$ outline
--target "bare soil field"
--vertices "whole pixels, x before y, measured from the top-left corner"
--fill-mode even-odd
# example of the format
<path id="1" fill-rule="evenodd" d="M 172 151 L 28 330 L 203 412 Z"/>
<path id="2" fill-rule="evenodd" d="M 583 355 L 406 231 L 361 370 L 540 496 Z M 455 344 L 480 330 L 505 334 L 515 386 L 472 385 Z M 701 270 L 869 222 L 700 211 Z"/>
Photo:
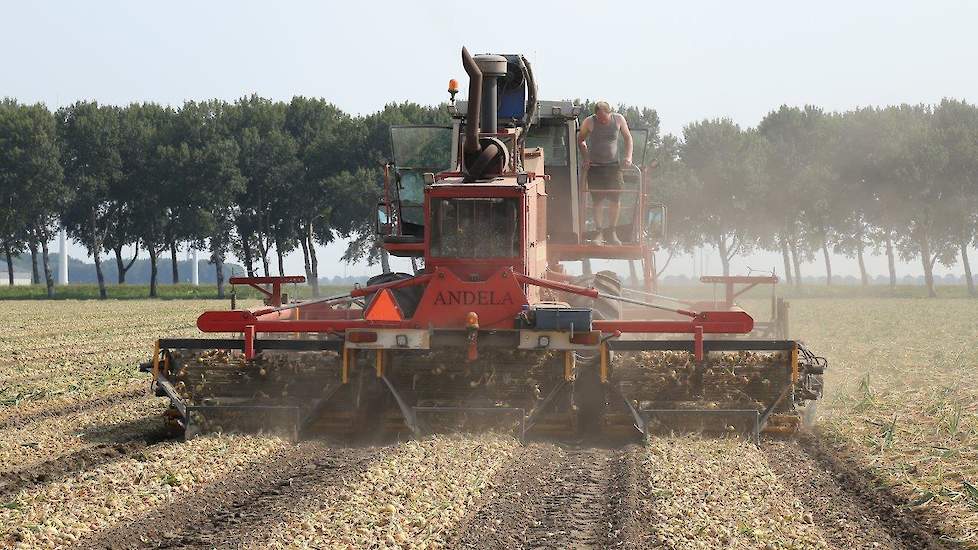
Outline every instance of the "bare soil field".
<path id="1" fill-rule="evenodd" d="M 226 307 L 226 303 L 200 301 L 0 302 L 6 323 L 0 338 L 0 547 L 27 548 L 788 548 L 978 548 L 978 392 L 969 381 L 978 365 L 973 352 L 978 340 L 974 300 L 848 299 L 796 299 L 792 304 L 792 333 L 831 361 L 817 429 L 792 440 L 764 440 L 759 447 L 741 440 L 680 435 L 615 446 L 533 442 L 522 445 L 510 436 L 495 434 L 438 436 L 374 446 L 340 446 L 317 440 L 293 442 L 271 437 L 213 434 L 185 442 L 167 438 L 162 428 L 163 400 L 148 396 L 147 379 L 135 371 L 157 337 L 195 334 L 194 319 L 205 308 Z"/>

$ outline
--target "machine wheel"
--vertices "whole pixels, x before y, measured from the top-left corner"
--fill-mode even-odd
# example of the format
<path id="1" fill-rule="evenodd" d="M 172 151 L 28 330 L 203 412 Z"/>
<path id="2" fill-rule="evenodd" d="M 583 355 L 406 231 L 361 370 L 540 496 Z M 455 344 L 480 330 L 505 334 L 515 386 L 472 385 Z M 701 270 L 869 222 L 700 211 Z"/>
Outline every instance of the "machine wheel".
<path id="1" fill-rule="evenodd" d="M 423 294 L 423 288 L 419 286 L 414 286 L 395 289 L 392 291 L 399 307 L 403 315 L 407 318 L 412 317 L 420 301 Z M 367 282 L 367 286 L 383 284 L 401 280 L 410 279 L 415 276 L 406 273 L 396 272 L 391 272 L 372 276 Z M 373 299 L 376 293 L 368 296 L 365 303 L 369 304 Z"/>

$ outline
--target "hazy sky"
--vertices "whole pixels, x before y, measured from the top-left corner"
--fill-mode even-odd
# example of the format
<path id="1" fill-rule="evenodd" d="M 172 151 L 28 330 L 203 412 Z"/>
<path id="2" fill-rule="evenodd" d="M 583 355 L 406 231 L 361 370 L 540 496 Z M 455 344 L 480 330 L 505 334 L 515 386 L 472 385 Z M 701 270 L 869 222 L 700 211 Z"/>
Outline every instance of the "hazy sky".
<path id="1" fill-rule="evenodd" d="M 532 60 L 543 98 L 606 98 L 611 101 L 652 106 L 658 110 L 665 132 L 680 133 L 684 124 L 704 117 L 727 116 L 744 126 L 755 125 L 765 113 L 783 103 L 791 105 L 816 104 L 835 111 L 868 104 L 935 102 L 946 96 L 978 102 L 978 31 L 978 3 L 962 1 L 928 2 L 879 1 L 802 3 L 792 2 L 517 2 L 494 0 L 490 2 L 106 2 L 2 2 L 0 94 L 26 102 L 41 101 L 53 108 L 83 98 L 118 104 L 147 100 L 180 105 L 185 99 L 235 98 L 252 93 L 285 101 L 295 94 L 324 97 L 352 113 L 369 113 L 394 100 L 436 103 L 445 99 L 448 78 L 464 80 L 458 52 L 463 44 L 474 52 L 522 52 Z M 367 273 L 370 268 L 325 262 L 330 273 Z M 772 265 L 778 259 L 765 255 L 741 261 L 737 265 Z M 856 273 L 853 263 L 839 262 L 840 274 Z M 290 268 L 301 271 L 301 258 L 289 258 Z M 885 269 L 884 261 L 870 263 L 876 273 Z M 822 273 L 820 262 L 808 268 L 808 273 Z M 676 272 L 690 270 L 691 262 L 686 259 Z M 920 273 L 919 266 L 909 265 L 902 272 Z"/>

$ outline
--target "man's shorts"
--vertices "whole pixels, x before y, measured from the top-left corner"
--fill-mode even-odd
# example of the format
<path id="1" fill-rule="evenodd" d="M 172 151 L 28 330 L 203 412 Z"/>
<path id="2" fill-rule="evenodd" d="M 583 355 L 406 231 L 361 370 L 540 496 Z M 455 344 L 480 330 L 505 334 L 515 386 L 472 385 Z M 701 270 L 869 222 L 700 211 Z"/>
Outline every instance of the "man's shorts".
<path id="1" fill-rule="evenodd" d="M 589 191 L 616 191 L 622 189 L 623 185 L 622 171 L 619 165 L 591 165 L 588 170 L 587 175 L 587 183 Z"/>

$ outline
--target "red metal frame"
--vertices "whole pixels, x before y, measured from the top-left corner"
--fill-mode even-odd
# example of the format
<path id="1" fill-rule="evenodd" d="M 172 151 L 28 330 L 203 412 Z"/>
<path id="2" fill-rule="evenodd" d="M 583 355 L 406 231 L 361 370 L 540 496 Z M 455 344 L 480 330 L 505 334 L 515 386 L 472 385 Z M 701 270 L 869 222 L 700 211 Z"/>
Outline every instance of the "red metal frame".
<path id="1" fill-rule="evenodd" d="M 530 303 L 527 297 L 529 287 L 540 287 L 595 298 L 599 295 L 597 290 L 529 276 L 514 271 L 512 267 L 500 269 L 486 280 L 465 281 L 449 268 L 435 266 L 431 273 L 408 279 L 356 289 L 350 293 L 351 297 L 365 297 L 385 289 L 394 290 L 423 284 L 424 292 L 413 317 L 399 321 L 372 321 L 362 318 L 361 310 L 334 310 L 338 315 L 304 320 L 297 313 L 303 306 L 276 306 L 249 310 L 215 311 L 206 312 L 198 318 L 197 325 L 202 332 L 231 332 L 244 334 L 246 357 L 253 358 L 256 333 L 342 333 L 350 329 L 397 328 L 457 329 L 468 327 L 471 313 L 478 315 L 479 330 L 499 330 L 514 329 L 516 316 Z M 713 311 L 699 312 L 676 310 L 680 314 L 688 316 L 690 320 L 595 320 L 592 328 L 613 337 L 626 333 L 672 333 L 693 334 L 697 359 L 702 359 L 703 334 L 734 333 L 749 333 L 753 328 L 753 319 L 744 311 Z"/>
<path id="2" fill-rule="evenodd" d="M 283 284 L 298 283 L 304 283 L 306 280 L 305 276 L 271 276 L 267 277 L 231 277 L 228 282 L 233 285 L 240 284 L 245 284 L 261 292 L 266 298 L 266 303 L 273 306 L 277 307 L 282 305 L 281 288 Z M 272 290 L 270 291 L 260 286 L 258 286 L 272 284 Z"/>
<path id="3" fill-rule="evenodd" d="M 746 292 L 760 284 L 777 284 L 779 280 L 778 276 L 701 276 L 700 282 L 714 284 L 723 284 L 725 289 L 724 305 L 728 308 L 733 307 L 735 299 Z M 739 284 L 746 285 L 738 290 L 735 286 Z"/>

